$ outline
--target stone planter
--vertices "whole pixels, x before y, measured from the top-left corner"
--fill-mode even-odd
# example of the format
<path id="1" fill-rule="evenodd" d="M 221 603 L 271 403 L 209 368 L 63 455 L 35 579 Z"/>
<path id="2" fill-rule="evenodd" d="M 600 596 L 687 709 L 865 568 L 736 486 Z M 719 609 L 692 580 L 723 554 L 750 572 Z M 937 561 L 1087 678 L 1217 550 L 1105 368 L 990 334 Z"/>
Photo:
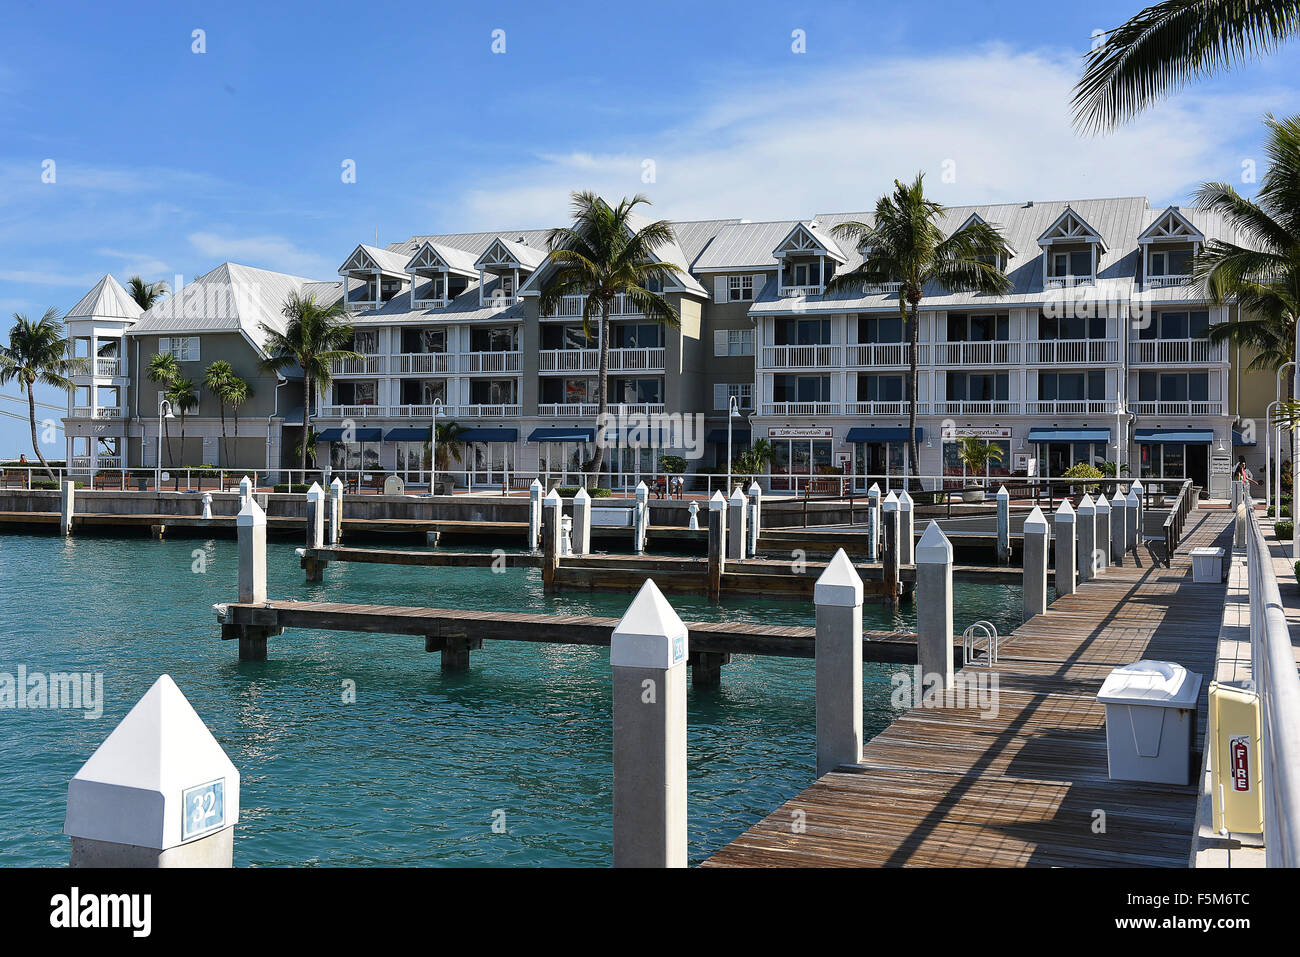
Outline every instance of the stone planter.
<path id="1" fill-rule="evenodd" d="M 985 502 L 986 494 L 984 488 L 977 486 L 966 486 L 962 491 L 962 502 L 969 504 L 976 504 Z"/>

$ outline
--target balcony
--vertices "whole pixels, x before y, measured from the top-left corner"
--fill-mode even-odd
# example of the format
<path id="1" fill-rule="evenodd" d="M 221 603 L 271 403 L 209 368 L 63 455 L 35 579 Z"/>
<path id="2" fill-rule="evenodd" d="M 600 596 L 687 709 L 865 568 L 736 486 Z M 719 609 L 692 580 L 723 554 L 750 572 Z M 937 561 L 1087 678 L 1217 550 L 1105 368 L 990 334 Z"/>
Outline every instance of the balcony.
<path id="1" fill-rule="evenodd" d="M 497 418 L 516 416 L 520 414 L 520 404 L 470 404 L 459 408 L 459 414 L 466 417 Z"/>
<path id="2" fill-rule="evenodd" d="M 1004 365 L 1020 363 L 1021 342 L 1005 341 L 989 341 L 987 342 L 941 342 L 935 344 L 935 362 L 939 365 L 950 366 L 973 365 Z"/>
<path id="3" fill-rule="evenodd" d="M 371 404 L 364 405 L 322 405 L 317 410 L 317 414 L 323 418 L 382 418 L 387 417 L 388 413 L 387 407 Z"/>
<path id="4" fill-rule="evenodd" d="M 1157 364 L 1220 363 L 1228 361 L 1224 343 L 1213 343 L 1207 339 L 1152 339 L 1148 340 L 1129 340 L 1129 359 L 1131 364 Z"/>
<path id="5" fill-rule="evenodd" d="M 1072 364 L 1117 363 L 1119 359 L 1119 341 L 1114 339 L 1088 339 L 1084 340 L 1054 340 L 1032 341 L 1027 343 L 1028 363 L 1032 365 L 1047 364 Z"/>
<path id="6" fill-rule="evenodd" d="M 1033 415 L 1089 415 L 1112 414 L 1118 412 L 1118 403 L 1113 400 L 1044 400 L 1026 402 L 1026 413 Z"/>
<path id="7" fill-rule="evenodd" d="M 993 401 L 977 400 L 963 400 L 959 401 L 943 401 L 935 403 L 935 415 L 997 415 L 1020 414 L 1022 404 L 1018 401 L 997 400 Z"/>
<path id="8" fill-rule="evenodd" d="M 364 355 L 358 359 L 346 359 L 334 360 L 331 364 L 331 373 L 335 376 L 349 376 L 353 375 L 368 376 L 383 374 L 387 371 L 387 356 L 381 355 Z"/>
<path id="9" fill-rule="evenodd" d="M 123 469 L 123 458 L 119 455 L 101 455 L 93 462 L 93 467 L 99 469 Z M 70 467 L 72 471 L 87 472 L 92 468 L 92 460 L 90 456 L 72 456 Z"/>
<path id="10" fill-rule="evenodd" d="M 831 402 L 780 402 L 762 403 L 762 414 L 766 416 L 823 415 L 840 414 L 841 404 L 837 402 Z"/>
<path id="11" fill-rule="evenodd" d="M 118 358 L 113 358 L 97 357 L 95 361 L 94 374 L 99 377 L 116 377 L 122 374 L 122 361 Z"/>
<path id="12" fill-rule="evenodd" d="M 501 294 L 485 295 L 480 294 L 480 305 L 501 310 L 514 305 L 518 300 L 518 296 Z"/>
<path id="13" fill-rule="evenodd" d="M 762 347 L 763 367 L 780 369 L 793 368 L 821 368 L 842 365 L 841 347 L 837 345 L 780 345 Z"/>
<path id="14" fill-rule="evenodd" d="M 1095 285 L 1097 278 L 1093 275 L 1080 275 L 1074 276 L 1047 277 L 1044 281 L 1044 289 L 1061 289 Z"/>
<path id="15" fill-rule="evenodd" d="M 1130 410 L 1138 415 L 1169 416 L 1214 416 L 1227 414 L 1226 404 L 1221 400 L 1200 401 L 1183 400 L 1185 401 L 1140 401 L 1129 403 Z"/>
<path id="16" fill-rule="evenodd" d="M 543 403 L 538 405 L 538 416 L 567 417 L 593 417 L 597 414 L 598 406 L 593 403 Z"/>
<path id="17" fill-rule="evenodd" d="M 887 343 L 865 344 L 853 343 L 845 346 L 847 366 L 864 368 L 887 367 L 907 367 L 910 362 L 909 354 L 910 350 L 908 343 Z M 928 365 L 930 361 L 930 345 L 918 344 L 918 365 Z"/>
<path id="18" fill-rule="evenodd" d="M 519 373 L 521 369 L 521 351 L 503 351 L 499 352 L 473 352 L 460 355 L 460 372 L 465 373 Z"/>
<path id="19" fill-rule="evenodd" d="M 865 402 L 849 402 L 845 404 L 845 413 L 849 415 L 882 416 L 900 416 L 909 414 L 910 403 L 903 401 L 869 401 Z M 916 407 L 917 415 L 929 415 L 930 404 L 926 402 L 919 402 Z"/>
<path id="20" fill-rule="evenodd" d="M 778 296 L 785 298 L 792 298 L 818 296 L 822 295 L 824 289 L 823 285 L 789 286 L 782 285 L 778 287 Z"/>
<path id="21" fill-rule="evenodd" d="M 1192 279 L 1192 275 L 1172 275 L 1168 276 L 1152 276 L 1145 278 L 1142 284 L 1144 290 L 1189 285 Z"/>
<path id="22" fill-rule="evenodd" d="M 121 407 L 89 406 L 73 406 L 70 417 L 75 418 L 100 419 L 119 419 L 125 417 L 125 409 Z"/>
<path id="23" fill-rule="evenodd" d="M 609 350 L 609 371 L 614 372 L 663 372 L 665 368 L 665 349 L 661 347 L 648 347 L 646 348 L 618 348 Z"/>
<path id="24" fill-rule="evenodd" d="M 547 319 L 576 319 L 582 317 L 586 299 L 586 295 L 568 295 L 561 298 L 554 310 L 541 318 Z M 610 304 L 610 318 L 638 317 L 642 315 L 641 308 L 623 294 L 618 294 Z"/>
<path id="25" fill-rule="evenodd" d="M 396 405 L 387 408 L 387 417 L 396 418 L 423 419 L 431 419 L 437 410 L 448 416 L 456 414 L 458 410 L 453 406 L 442 405 L 438 406 L 428 405 Z"/>
<path id="26" fill-rule="evenodd" d="M 405 353 L 392 356 L 392 375 L 412 374 L 451 374 L 455 372 L 456 356 L 449 353 Z"/>
<path id="27" fill-rule="evenodd" d="M 539 373 L 575 373 L 579 372 L 594 373 L 598 368 L 598 351 L 594 349 L 563 349 L 559 350 L 544 350 L 539 353 Z"/>
<path id="28" fill-rule="evenodd" d="M 872 294 L 880 294 L 897 293 L 901 291 L 903 284 L 900 282 L 886 282 L 869 284 L 865 286 L 865 292 Z"/>

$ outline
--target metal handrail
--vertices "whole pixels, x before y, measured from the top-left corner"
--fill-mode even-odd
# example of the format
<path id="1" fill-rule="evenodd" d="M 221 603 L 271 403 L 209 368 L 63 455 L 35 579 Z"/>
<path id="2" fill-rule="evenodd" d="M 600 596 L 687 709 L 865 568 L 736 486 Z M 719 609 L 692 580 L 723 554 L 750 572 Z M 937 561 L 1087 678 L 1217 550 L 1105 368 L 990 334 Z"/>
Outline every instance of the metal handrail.
<path id="1" fill-rule="evenodd" d="M 1165 545 L 1166 567 L 1171 567 L 1174 553 L 1183 536 L 1187 517 L 1194 503 L 1193 482 L 1189 479 L 1184 482 L 1163 526 Z"/>
<path id="2" fill-rule="evenodd" d="M 995 625 L 987 620 L 979 620 L 968 626 L 963 633 L 963 665 L 990 667 L 998 662 L 999 647 L 999 636 Z M 981 657 L 979 653 L 981 646 L 985 654 Z"/>
<path id="3" fill-rule="evenodd" d="M 1243 489 L 1237 517 L 1244 525 L 1250 605 L 1250 630 L 1253 678 L 1259 695 L 1266 865 L 1270 867 L 1300 867 L 1300 683 L 1293 648 L 1270 552 L 1248 491 Z"/>

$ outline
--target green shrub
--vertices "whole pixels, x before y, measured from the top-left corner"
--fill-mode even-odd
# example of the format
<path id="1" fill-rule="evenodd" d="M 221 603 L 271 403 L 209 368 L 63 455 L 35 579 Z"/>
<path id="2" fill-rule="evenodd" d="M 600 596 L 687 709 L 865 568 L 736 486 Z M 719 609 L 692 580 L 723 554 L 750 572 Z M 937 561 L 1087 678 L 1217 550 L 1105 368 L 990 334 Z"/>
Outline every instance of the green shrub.
<path id="1" fill-rule="evenodd" d="M 311 484 L 303 483 L 282 483 L 273 486 L 273 491 L 277 493 L 304 493 L 309 490 Z"/>
<path id="2" fill-rule="evenodd" d="M 1298 581 L 1300 581 L 1300 561 L 1296 561 L 1294 567 L 1295 573 Z"/>
<path id="3" fill-rule="evenodd" d="M 1292 512 L 1289 503 L 1283 503 L 1281 510 L 1281 517 L 1286 518 L 1292 518 Z M 1268 511 L 1268 515 L 1271 517 L 1277 517 L 1277 506 L 1271 506 Z"/>
<path id="4" fill-rule="evenodd" d="M 46 479 L 44 480 L 33 480 L 31 484 L 31 489 L 57 490 L 61 488 L 60 482 L 53 482 Z M 79 480 L 74 482 L 75 489 L 81 489 L 85 487 L 85 483 Z"/>
<path id="5" fill-rule="evenodd" d="M 609 488 L 597 487 L 599 488 L 589 488 L 588 493 L 593 498 L 607 498 L 612 496 L 612 490 Z M 571 498 L 577 494 L 579 487 L 574 486 L 572 487 L 557 487 L 556 492 L 562 497 Z"/>
<path id="6" fill-rule="evenodd" d="M 1291 541 L 1294 533 L 1294 525 L 1292 521 L 1286 520 L 1281 520 L 1276 522 L 1274 530 L 1275 536 L 1279 541 Z"/>

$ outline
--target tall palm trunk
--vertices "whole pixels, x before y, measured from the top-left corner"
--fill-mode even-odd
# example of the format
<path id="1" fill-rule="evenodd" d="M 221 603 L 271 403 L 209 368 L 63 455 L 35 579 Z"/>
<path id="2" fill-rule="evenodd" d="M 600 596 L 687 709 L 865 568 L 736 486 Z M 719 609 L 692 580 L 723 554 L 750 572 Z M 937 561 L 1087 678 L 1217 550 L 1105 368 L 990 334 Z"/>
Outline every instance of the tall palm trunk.
<path id="1" fill-rule="evenodd" d="M 175 451 L 170 439 L 169 420 L 166 416 L 162 418 L 165 442 L 164 443 L 166 448 L 169 466 L 174 466 L 175 462 Z"/>
<path id="2" fill-rule="evenodd" d="M 597 430 L 604 429 L 607 423 L 608 407 L 608 395 L 607 378 L 609 362 L 608 328 L 609 316 L 609 303 L 602 303 L 601 317 L 599 324 L 599 351 L 597 393 Z M 596 439 L 596 448 L 592 458 L 590 470 L 598 483 L 603 461 L 603 434 L 597 434 Z"/>
<path id="3" fill-rule="evenodd" d="M 225 406 L 224 400 L 219 399 L 219 410 L 222 440 L 221 444 L 223 454 L 227 460 L 228 465 L 229 454 L 228 441 L 226 431 L 226 426 L 224 410 Z"/>
<path id="4" fill-rule="evenodd" d="M 903 314 L 904 323 L 910 323 L 909 336 L 910 347 L 909 352 L 909 422 L 907 439 L 909 452 L 908 478 L 915 474 L 919 474 L 919 453 L 916 438 L 917 402 L 919 381 L 918 362 L 919 337 L 918 304 L 912 303 L 910 321 L 907 315 L 900 295 L 900 310 Z M 911 482 L 907 481 L 905 488 L 911 488 Z"/>
<path id="5" fill-rule="evenodd" d="M 51 481 L 57 481 L 52 470 L 40 449 L 37 437 L 36 412 L 34 397 L 34 390 L 31 383 L 27 383 L 27 389 L 29 408 L 29 420 L 33 449 L 46 473 Z"/>
<path id="6" fill-rule="evenodd" d="M 302 480 L 305 484 L 307 465 L 307 443 L 309 438 L 312 400 L 312 392 L 313 386 L 310 374 L 305 374 L 304 421 L 302 427 L 301 450 L 301 469 L 303 473 Z"/>
<path id="7" fill-rule="evenodd" d="M 238 452 L 238 405 L 234 405 L 232 408 L 233 432 L 234 450 Z M 231 461 L 227 463 L 227 466 L 237 466 L 239 463 Z M 229 449 L 227 453 L 229 455 Z"/>

